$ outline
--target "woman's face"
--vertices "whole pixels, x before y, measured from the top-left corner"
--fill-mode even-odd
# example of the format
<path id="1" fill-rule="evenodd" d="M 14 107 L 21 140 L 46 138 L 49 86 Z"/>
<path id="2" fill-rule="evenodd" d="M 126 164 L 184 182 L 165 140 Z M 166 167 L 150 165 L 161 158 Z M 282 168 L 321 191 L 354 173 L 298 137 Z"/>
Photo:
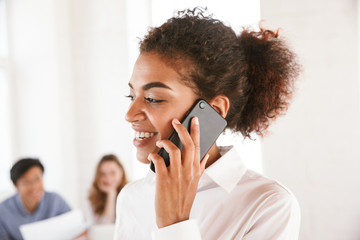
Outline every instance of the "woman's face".
<path id="1" fill-rule="evenodd" d="M 112 161 L 105 161 L 100 165 L 99 172 L 99 179 L 98 181 L 100 185 L 106 188 L 110 188 L 115 189 L 121 184 L 121 182 L 123 175 L 123 171 L 121 167 L 116 163 Z"/>
<path id="2" fill-rule="evenodd" d="M 159 148 L 156 145 L 156 141 L 163 139 L 167 139 L 173 131 L 171 121 L 175 118 L 181 121 L 185 114 L 191 107 L 197 98 L 192 88 L 185 85 L 180 78 L 179 74 L 173 69 L 165 64 L 158 54 L 153 53 L 141 54 L 135 64 L 131 78 L 129 83 L 131 104 L 126 115 L 126 120 L 130 122 L 135 133 L 133 143 L 137 150 L 137 158 L 140 162 L 149 163 L 148 156 L 151 152 L 158 152 Z"/>

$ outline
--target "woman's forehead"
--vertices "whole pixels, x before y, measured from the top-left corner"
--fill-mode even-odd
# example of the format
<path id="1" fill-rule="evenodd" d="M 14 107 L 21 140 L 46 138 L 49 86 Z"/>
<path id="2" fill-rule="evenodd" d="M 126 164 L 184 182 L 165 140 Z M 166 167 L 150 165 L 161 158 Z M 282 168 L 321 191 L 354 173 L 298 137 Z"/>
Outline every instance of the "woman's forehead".
<path id="1" fill-rule="evenodd" d="M 141 54 L 137 60 L 134 66 L 133 72 L 129 84 L 130 88 L 137 89 L 147 90 L 156 87 L 160 87 L 166 89 L 171 90 L 179 85 L 184 85 L 182 78 L 174 68 L 164 62 L 164 59 L 157 54 L 153 53 L 148 53 L 146 54 Z"/>

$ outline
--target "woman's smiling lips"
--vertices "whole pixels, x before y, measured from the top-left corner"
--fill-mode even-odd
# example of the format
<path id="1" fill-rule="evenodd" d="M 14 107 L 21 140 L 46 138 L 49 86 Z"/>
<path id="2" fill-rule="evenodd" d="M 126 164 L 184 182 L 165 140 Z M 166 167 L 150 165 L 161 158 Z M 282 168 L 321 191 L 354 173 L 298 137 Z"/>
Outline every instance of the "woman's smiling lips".
<path id="1" fill-rule="evenodd" d="M 154 133 L 152 132 L 140 132 L 136 131 L 135 134 L 136 141 L 137 140 L 141 140 L 153 137 L 154 135 Z"/>
<path id="2" fill-rule="evenodd" d="M 133 143 L 135 147 L 142 147 L 146 145 L 154 139 L 154 135 L 155 137 L 157 134 L 157 132 L 151 132 L 136 128 L 133 128 L 135 132 L 135 134 L 134 138 Z"/>

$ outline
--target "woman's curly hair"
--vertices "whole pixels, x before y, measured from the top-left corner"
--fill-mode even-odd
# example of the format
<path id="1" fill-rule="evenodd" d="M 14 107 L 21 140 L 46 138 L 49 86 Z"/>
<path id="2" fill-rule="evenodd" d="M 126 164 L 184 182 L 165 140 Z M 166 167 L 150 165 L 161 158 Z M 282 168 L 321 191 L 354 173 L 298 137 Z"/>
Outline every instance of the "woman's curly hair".
<path id="1" fill-rule="evenodd" d="M 174 68 L 180 75 L 184 83 L 194 88 L 195 93 L 201 98 L 209 100 L 218 95 L 226 95 L 230 101 L 230 107 L 226 119 L 228 123 L 228 128 L 236 132 L 240 132 L 246 137 L 250 137 L 251 132 L 255 132 L 262 137 L 271 121 L 287 110 L 294 88 L 294 81 L 298 76 L 300 68 L 296 60 L 296 56 L 288 47 L 284 41 L 278 38 L 278 31 L 274 32 L 260 27 L 260 31 L 252 31 L 245 29 L 237 36 L 232 29 L 210 15 L 208 15 L 206 9 L 196 8 L 192 10 L 179 11 L 177 16 L 170 19 L 159 27 L 152 28 L 140 43 L 140 54 L 155 53 L 160 55 L 165 63 Z"/>

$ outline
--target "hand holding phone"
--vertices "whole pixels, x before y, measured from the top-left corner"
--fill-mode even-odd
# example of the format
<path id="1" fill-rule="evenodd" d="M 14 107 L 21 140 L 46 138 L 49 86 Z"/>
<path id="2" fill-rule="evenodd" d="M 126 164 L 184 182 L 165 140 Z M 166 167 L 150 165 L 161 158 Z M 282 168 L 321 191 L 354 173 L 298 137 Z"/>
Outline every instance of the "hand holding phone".
<path id="1" fill-rule="evenodd" d="M 190 132 L 191 120 L 194 117 L 198 117 L 200 128 L 200 161 L 201 161 L 214 143 L 218 137 L 224 130 L 227 125 L 227 123 L 225 119 L 203 99 L 197 100 L 181 122 L 184 127 Z M 175 130 L 169 138 L 169 140 L 175 144 L 180 150 L 182 153 L 182 144 Z M 166 166 L 169 166 L 170 164 L 169 154 L 165 150 L 164 148 L 161 148 L 158 154 L 164 159 Z M 150 166 L 151 170 L 155 172 L 155 166 L 151 161 Z"/>

